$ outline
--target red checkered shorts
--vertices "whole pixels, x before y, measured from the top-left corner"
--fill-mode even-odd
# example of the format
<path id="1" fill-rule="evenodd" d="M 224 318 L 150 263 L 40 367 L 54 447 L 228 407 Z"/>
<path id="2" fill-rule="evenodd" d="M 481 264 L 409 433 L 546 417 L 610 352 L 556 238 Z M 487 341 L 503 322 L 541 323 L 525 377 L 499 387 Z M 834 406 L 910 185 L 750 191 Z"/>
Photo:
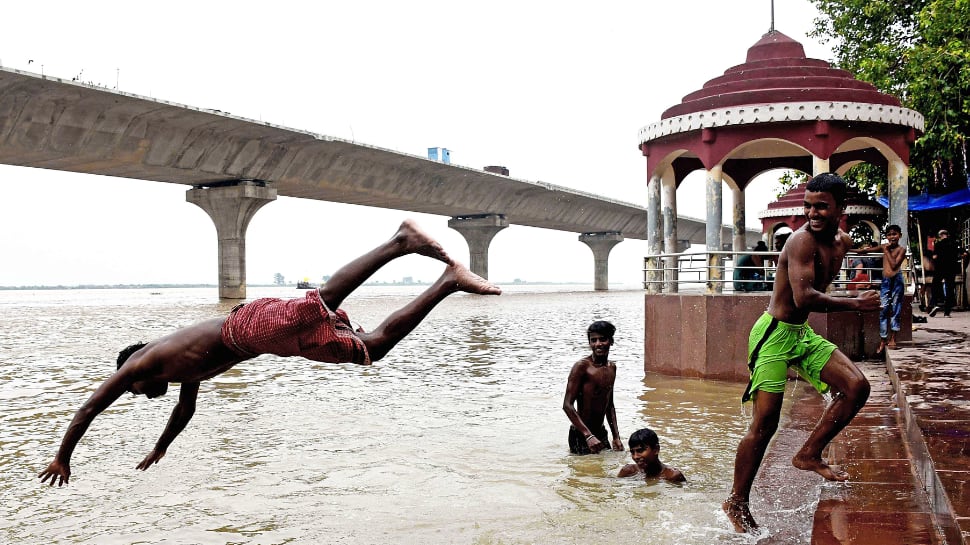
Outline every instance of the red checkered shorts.
<path id="1" fill-rule="evenodd" d="M 232 310 L 222 326 L 222 338 L 227 347 L 239 355 L 247 358 L 267 353 L 282 356 L 298 356 L 317 361 L 332 363 L 350 362 L 365 365 L 372 363 L 365 345 L 353 328 L 346 313 L 342 310 L 332 311 L 323 303 L 317 290 L 310 290 L 305 298 L 289 299 L 263 298 L 238 306 Z"/>

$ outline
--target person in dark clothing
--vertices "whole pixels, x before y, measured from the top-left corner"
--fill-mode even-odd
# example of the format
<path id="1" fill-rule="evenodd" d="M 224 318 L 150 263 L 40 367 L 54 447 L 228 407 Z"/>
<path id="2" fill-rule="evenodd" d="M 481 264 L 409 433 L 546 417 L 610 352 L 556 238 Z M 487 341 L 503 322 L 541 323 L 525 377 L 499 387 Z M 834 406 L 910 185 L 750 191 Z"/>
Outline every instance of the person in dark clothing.
<path id="1" fill-rule="evenodd" d="M 944 317 L 950 317 L 952 309 L 956 304 L 955 289 L 955 277 L 962 263 L 962 258 L 965 252 L 960 251 L 946 229 L 941 229 L 934 245 L 932 256 L 934 269 L 933 273 L 931 309 L 928 315 L 935 316 L 940 310 L 944 310 Z"/>
<path id="2" fill-rule="evenodd" d="M 764 281 L 765 277 L 764 264 L 764 255 L 758 255 L 744 254 L 739 256 L 736 262 L 733 275 L 735 291 L 764 291 L 768 289 Z M 768 249 L 764 241 L 759 241 L 753 250 L 757 252 L 767 252 Z"/>

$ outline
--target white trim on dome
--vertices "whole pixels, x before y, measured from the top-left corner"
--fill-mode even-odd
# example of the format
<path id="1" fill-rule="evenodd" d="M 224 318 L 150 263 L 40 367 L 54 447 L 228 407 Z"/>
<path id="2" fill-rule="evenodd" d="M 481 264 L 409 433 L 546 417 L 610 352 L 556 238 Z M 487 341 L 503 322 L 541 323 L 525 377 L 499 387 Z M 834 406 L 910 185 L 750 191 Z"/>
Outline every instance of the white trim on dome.
<path id="1" fill-rule="evenodd" d="M 804 214 L 804 207 L 786 207 L 788 208 L 768 209 L 759 213 L 758 218 L 760 219 L 778 217 L 800 216 Z M 875 215 L 880 216 L 885 215 L 886 210 L 880 206 L 866 205 L 850 205 L 846 207 L 845 214 L 854 215 Z"/>
<path id="2" fill-rule="evenodd" d="M 662 120 L 643 127 L 639 132 L 639 143 L 649 142 L 663 136 L 709 128 L 737 125 L 791 121 L 859 121 L 883 123 L 911 127 L 920 131 L 924 131 L 924 117 L 916 111 L 901 107 L 878 104 L 850 102 L 827 102 L 814 102 L 771 103 L 735 106 L 691 113 Z"/>

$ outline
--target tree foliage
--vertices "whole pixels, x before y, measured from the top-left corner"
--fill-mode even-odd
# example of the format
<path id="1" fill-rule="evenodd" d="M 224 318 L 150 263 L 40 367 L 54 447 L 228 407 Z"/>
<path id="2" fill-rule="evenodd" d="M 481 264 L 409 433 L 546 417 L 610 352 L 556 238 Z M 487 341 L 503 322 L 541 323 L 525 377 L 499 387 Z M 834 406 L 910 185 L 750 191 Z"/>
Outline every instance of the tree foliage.
<path id="1" fill-rule="evenodd" d="M 935 193 L 944 193 L 964 186 L 968 181 L 966 158 L 966 140 L 970 132 L 970 40 L 970 0 L 813 0 L 821 15 L 816 21 L 812 35 L 825 43 L 832 42 L 836 65 L 871 83 L 881 91 L 898 97 L 904 106 L 921 113 L 926 121 L 925 133 L 918 139 L 911 154 L 910 187 L 916 190 L 926 189 Z M 876 174 L 872 166 L 854 168 L 848 176 L 864 191 L 878 181 L 880 186 L 885 186 L 885 173 Z"/>

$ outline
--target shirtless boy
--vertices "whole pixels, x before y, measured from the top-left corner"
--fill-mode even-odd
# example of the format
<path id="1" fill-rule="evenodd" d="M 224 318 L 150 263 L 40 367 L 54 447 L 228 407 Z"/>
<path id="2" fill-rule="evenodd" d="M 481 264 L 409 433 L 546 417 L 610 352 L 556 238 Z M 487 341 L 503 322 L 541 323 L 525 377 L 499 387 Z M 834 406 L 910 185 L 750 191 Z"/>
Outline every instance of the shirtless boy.
<path id="1" fill-rule="evenodd" d="M 880 343 L 876 354 L 882 354 L 886 348 L 897 349 L 895 334 L 901 329 L 900 318 L 905 287 L 904 279 L 901 270 L 902 265 L 906 257 L 906 249 L 898 244 L 901 237 L 901 228 L 897 225 L 890 225 L 885 229 L 887 242 L 879 245 L 857 250 L 861 254 L 876 252 L 882 252 L 882 278 L 880 288 L 881 309 L 880 314 Z"/>
<path id="2" fill-rule="evenodd" d="M 93 419 L 127 391 L 153 398 L 164 395 L 170 382 L 181 383 L 179 399 L 165 428 L 153 449 L 135 468 L 145 470 L 159 462 L 172 442 L 185 427 L 194 414 L 200 382 L 221 374 L 238 363 L 265 353 L 287 356 L 301 356 L 318 361 L 337 363 L 350 362 L 367 365 L 382 358 L 423 320 L 434 307 L 448 296 L 459 291 L 485 295 L 499 295 L 501 290 L 449 258 L 441 246 L 408 219 L 389 240 L 338 270 L 325 285 L 296 300 L 260 299 L 236 307 L 227 317 L 208 320 L 176 331 L 150 343 L 130 346 L 119 354 L 118 370 L 95 391 L 76 413 L 65 434 L 54 460 L 38 475 L 42 482 L 68 484 L 71 473 L 70 460 L 74 449 Z M 352 328 L 346 314 L 338 308 L 345 298 L 381 267 L 396 258 L 413 253 L 420 254 L 447 263 L 446 269 L 435 283 L 403 308 L 391 314 L 374 331 L 367 333 Z"/>
<path id="3" fill-rule="evenodd" d="M 737 448 L 732 493 L 722 506 L 738 533 L 758 528 L 748 504 L 753 482 L 769 443 L 778 426 L 788 367 L 792 366 L 821 393 L 833 390 L 833 398 L 803 446 L 795 455 L 791 463 L 799 469 L 815 472 L 831 481 L 847 481 L 848 475 L 836 466 L 830 466 L 821 457 L 823 449 L 852 419 L 867 401 L 870 389 L 868 381 L 858 368 L 833 344 L 812 331 L 807 322 L 810 312 L 859 311 L 876 311 L 879 307 L 879 298 L 875 291 L 863 291 L 856 297 L 835 297 L 826 293 L 851 245 L 850 237 L 838 227 L 845 207 L 846 186 L 844 180 L 831 172 L 815 176 L 807 185 L 804 200 L 804 213 L 809 221 L 788 239 L 780 255 L 774 286 L 767 310 L 752 328 L 749 338 L 749 364 L 751 379 L 742 400 L 754 399 L 752 424 Z"/>
<path id="4" fill-rule="evenodd" d="M 611 323 L 604 321 L 595 321 L 587 329 L 588 340 L 592 353 L 574 364 L 569 375 L 564 399 L 563 408 L 571 424 L 568 440 L 571 453 L 577 454 L 597 453 L 609 446 L 607 431 L 603 425 L 604 417 L 609 424 L 613 438 L 612 445 L 613 450 L 623 451 L 623 444 L 618 431 L 613 396 L 613 389 L 616 376 L 616 364 L 608 359 L 610 348 L 613 344 L 615 328 Z"/>
<path id="5" fill-rule="evenodd" d="M 618 477 L 626 477 L 642 475 L 646 479 L 658 479 L 673 482 L 685 482 L 686 478 L 679 469 L 664 464 L 659 458 L 660 448 L 659 439 L 655 432 L 648 428 L 642 428 L 631 435 L 628 441 L 630 452 L 634 463 L 625 465 L 618 473 Z"/>

